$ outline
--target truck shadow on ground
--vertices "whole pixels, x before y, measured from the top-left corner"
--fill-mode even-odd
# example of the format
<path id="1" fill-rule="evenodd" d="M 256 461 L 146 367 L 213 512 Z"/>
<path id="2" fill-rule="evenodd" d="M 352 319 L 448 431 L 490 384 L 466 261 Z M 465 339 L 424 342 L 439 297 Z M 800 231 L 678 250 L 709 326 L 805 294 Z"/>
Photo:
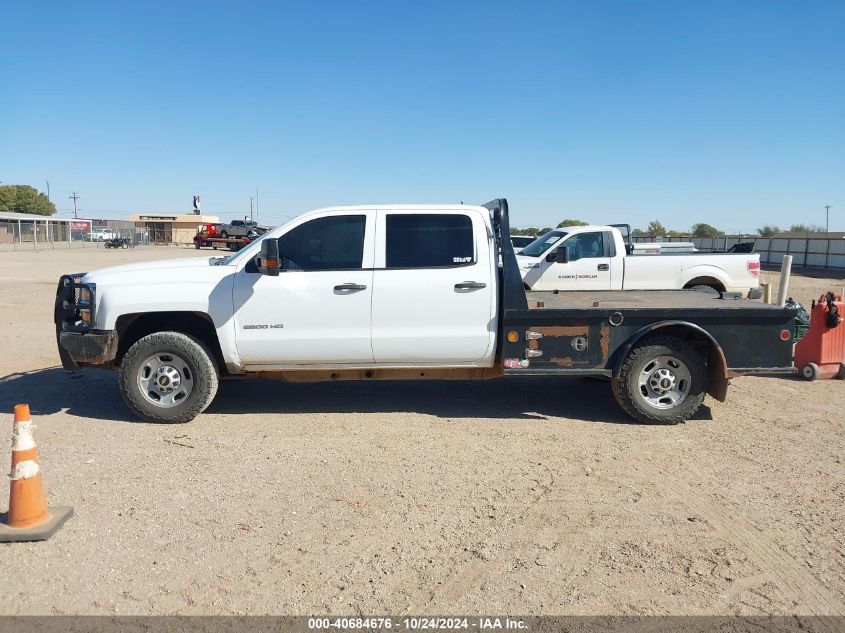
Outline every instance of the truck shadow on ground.
<path id="1" fill-rule="evenodd" d="M 512 377 L 482 382 L 456 381 L 407 381 L 333 382 L 297 384 L 265 379 L 247 379 L 221 382 L 219 392 L 206 413 L 225 415 L 252 414 L 371 413 L 411 412 L 447 419 L 476 418 L 530 420 L 557 418 L 615 424 L 635 424 L 617 405 L 607 382 L 574 378 L 538 377 L 524 378 Z M 13 374 L 0 378 L 0 412 L 11 412 L 16 403 L 28 402 L 34 415 L 47 415 L 65 411 L 74 416 L 123 422 L 141 423 L 128 412 L 118 394 L 116 373 L 99 370 L 84 370 L 74 375 L 58 367 Z M 701 407 L 693 420 L 713 420 L 707 404 Z"/>

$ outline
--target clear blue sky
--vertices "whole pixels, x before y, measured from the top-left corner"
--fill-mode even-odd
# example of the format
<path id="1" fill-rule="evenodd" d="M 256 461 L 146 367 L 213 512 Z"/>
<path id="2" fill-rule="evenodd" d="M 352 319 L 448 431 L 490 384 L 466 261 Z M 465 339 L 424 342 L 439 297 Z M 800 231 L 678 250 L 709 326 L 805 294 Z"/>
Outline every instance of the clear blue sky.
<path id="1" fill-rule="evenodd" d="M 731 230 L 798 221 L 824 224 L 824 204 L 831 204 L 831 230 L 845 230 L 845 2 L 510 2 L 195 2 L 7 2 L 0 4 L 3 27 L 0 42 L 0 181 L 44 187 L 46 178 L 61 212 L 73 207 L 67 195 L 77 190 L 87 217 L 114 217 L 131 212 L 189 210 L 192 194 L 202 194 L 204 211 L 232 218 L 248 211 L 250 193 L 260 186 L 261 219 L 270 224 L 320 205 L 383 202 L 483 202 L 498 195 L 509 197 L 515 226 L 550 225 L 566 217 L 644 224 L 655 218 L 678 230 L 703 221 Z"/>

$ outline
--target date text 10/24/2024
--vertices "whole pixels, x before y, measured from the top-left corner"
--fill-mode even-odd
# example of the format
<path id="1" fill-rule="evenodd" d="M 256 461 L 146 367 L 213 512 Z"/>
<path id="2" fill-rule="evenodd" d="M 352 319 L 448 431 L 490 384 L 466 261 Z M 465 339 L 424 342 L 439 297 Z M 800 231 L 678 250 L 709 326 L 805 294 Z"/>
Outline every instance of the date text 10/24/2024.
<path id="1" fill-rule="evenodd" d="M 327 617 L 323 618 L 308 618 L 308 628 L 312 630 L 354 630 L 358 629 L 369 630 L 377 629 L 393 630 L 524 630 L 528 627 L 524 620 L 504 617 L 477 617 L 473 618 L 459 617 L 409 617 L 398 619 L 382 617 L 356 617 L 334 618 Z"/>

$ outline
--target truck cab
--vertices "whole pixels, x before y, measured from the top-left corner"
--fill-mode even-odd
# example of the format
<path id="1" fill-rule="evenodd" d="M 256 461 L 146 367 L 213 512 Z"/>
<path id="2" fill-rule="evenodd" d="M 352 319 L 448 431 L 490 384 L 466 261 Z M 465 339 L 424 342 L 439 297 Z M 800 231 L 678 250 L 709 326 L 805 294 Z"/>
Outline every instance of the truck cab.
<path id="1" fill-rule="evenodd" d="M 536 290 L 558 289 L 575 290 L 609 290 L 622 289 L 622 271 L 620 265 L 612 266 L 618 254 L 625 255 L 625 245 L 620 232 L 609 226 L 584 226 L 553 229 L 524 248 L 517 259 L 527 287 Z"/>
<path id="2" fill-rule="evenodd" d="M 253 260 L 261 245 L 246 249 L 224 265 L 233 269 L 233 322 L 239 365 L 246 369 L 329 363 L 333 365 L 491 365 L 495 343 L 496 287 L 489 226 L 485 210 L 473 207 L 417 207 L 327 209 L 307 214 L 263 238 L 277 241 L 280 267 L 279 276 L 261 276 Z"/>

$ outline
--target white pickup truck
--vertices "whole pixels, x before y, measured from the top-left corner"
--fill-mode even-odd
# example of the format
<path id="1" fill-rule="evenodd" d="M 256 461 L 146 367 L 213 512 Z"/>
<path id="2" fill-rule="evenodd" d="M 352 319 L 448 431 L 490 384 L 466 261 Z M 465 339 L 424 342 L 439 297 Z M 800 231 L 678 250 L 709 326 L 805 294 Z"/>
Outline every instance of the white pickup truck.
<path id="1" fill-rule="evenodd" d="M 724 401 L 730 377 L 747 373 L 791 371 L 794 309 L 686 292 L 607 293 L 599 300 L 592 294 L 525 292 L 510 240 L 507 202 L 500 198 L 482 206 L 369 206 L 328 208 L 301 215 L 230 256 L 145 262 L 62 276 L 57 287 L 54 317 L 60 359 L 67 370 L 96 366 L 119 370 L 119 387 L 126 405 L 141 419 L 156 422 L 186 422 L 210 405 L 220 379 L 258 375 L 298 382 L 342 380 L 479 380 L 506 376 L 602 376 L 610 379 L 615 397 L 626 412 L 643 422 L 674 423 L 694 415 L 706 393 Z"/>
<path id="2" fill-rule="evenodd" d="M 655 249 L 655 253 L 639 252 L 630 243 L 630 227 L 626 225 L 613 225 L 603 226 L 590 225 L 553 229 L 523 248 L 516 259 L 527 290 L 584 290 L 588 291 L 609 290 L 669 290 L 692 289 L 708 292 L 748 293 L 753 290 L 752 296 L 760 296 L 759 284 L 760 264 L 758 253 L 712 253 L 694 252 L 678 253 L 668 249 Z"/>

